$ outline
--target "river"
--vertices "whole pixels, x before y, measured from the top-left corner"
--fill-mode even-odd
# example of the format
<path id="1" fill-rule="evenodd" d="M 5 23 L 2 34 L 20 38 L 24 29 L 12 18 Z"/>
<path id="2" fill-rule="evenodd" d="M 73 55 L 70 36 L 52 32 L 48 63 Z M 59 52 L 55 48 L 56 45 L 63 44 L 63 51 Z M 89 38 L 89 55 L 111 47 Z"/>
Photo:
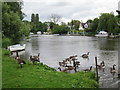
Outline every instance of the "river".
<path id="1" fill-rule="evenodd" d="M 25 41 L 21 43 L 26 43 L 26 47 L 25 52 L 24 51 L 21 55 L 22 58 L 29 59 L 30 55 L 38 55 L 36 54 L 40 53 L 40 61 L 49 66 L 57 69 L 59 66 L 58 62 L 63 60 L 68 57 L 74 55 L 78 55 L 78 59 L 80 62 L 81 63 L 80 68 L 88 68 L 92 65 L 95 69 L 95 55 L 98 59 L 98 64 L 102 61 L 104 61 L 106 66 L 104 72 L 100 70 L 99 73 L 100 78 L 99 81 L 99 87 L 102 88 L 116 88 L 118 87 L 118 83 L 120 80 L 118 77 L 117 79 L 117 74 L 113 75 L 110 72 L 110 66 L 111 68 L 113 64 L 116 64 L 116 68 L 118 71 L 118 50 L 120 47 L 118 46 L 118 42 L 119 42 L 118 38 L 114 39 L 108 38 L 87 37 L 88 36 L 64 36 L 46 35 L 33 35 L 35 36 L 31 36 L 30 41 L 28 42 Z M 83 54 L 88 52 L 90 52 L 89 57 L 89 59 L 84 59 L 81 57 L 79 57 Z"/>

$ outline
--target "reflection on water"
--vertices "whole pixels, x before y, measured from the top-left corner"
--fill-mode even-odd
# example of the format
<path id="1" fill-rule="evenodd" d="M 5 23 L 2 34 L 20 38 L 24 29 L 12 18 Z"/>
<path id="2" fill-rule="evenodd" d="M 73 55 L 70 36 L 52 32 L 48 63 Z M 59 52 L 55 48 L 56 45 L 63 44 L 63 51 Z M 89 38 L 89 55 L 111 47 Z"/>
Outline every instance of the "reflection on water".
<path id="1" fill-rule="evenodd" d="M 118 68 L 118 39 L 99 38 L 94 37 L 78 36 L 48 36 L 41 35 L 36 37 L 31 37 L 31 41 L 30 42 L 26 42 L 27 46 L 24 54 L 20 55 L 24 58 L 28 60 L 30 55 L 38 55 L 36 54 L 40 53 L 40 59 L 43 63 L 48 65 L 48 66 L 56 68 L 60 66 L 59 65 L 58 62 L 61 61 L 66 58 L 72 55 L 78 55 L 78 60 L 79 60 L 81 64 L 80 67 L 84 67 L 83 68 L 92 66 L 95 67 L 95 62 L 94 57 L 97 56 L 98 58 L 98 63 L 102 62 L 100 61 L 105 61 L 105 64 L 107 68 L 104 73 L 100 72 L 102 73 L 99 72 L 101 77 L 100 78 L 100 87 L 104 87 L 108 86 L 109 88 L 110 84 L 109 81 L 111 81 L 112 77 L 110 74 L 109 69 L 113 64 L 116 64 Z M 88 53 L 86 52 L 90 52 L 89 59 L 89 60 L 84 59 L 80 57 L 83 53 Z M 118 78 L 114 78 L 116 79 L 112 80 L 112 85 L 113 83 L 113 82 L 118 81 Z M 109 80 L 106 80 L 107 79 Z M 104 82 L 106 83 L 103 83 Z"/>

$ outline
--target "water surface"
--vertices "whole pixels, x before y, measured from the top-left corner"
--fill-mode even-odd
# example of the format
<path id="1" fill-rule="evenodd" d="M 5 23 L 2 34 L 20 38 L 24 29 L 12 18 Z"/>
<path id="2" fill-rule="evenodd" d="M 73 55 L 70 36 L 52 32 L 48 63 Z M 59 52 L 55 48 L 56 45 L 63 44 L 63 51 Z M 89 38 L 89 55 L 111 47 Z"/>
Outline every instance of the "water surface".
<path id="1" fill-rule="evenodd" d="M 95 61 L 94 59 L 96 55 L 98 58 L 98 65 L 101 61 L 105 61 L 105 63 L 106 67 L 104 73 L 103 71 L 99 71 L 100 80 L 99 86 L 103 88 L 108 87 L 118 87 L 119 78 L 118 80 L 117 75 L 116 73 L 114 76 L 109 72 L 109 68 L 112 67 L 113 64 L 116 64 L 117 65 L 116 69 L 118 66 L 118 47 L 119 49 L 118 43 L 118 39 L 102 38 L 93 37 L 81 36 L 63 36 L 45 35 L 38 35 L 40 36 L 35 36 L 31 37 L 31 38 L 30 42 L 23 42 L 26 43 L 26 47 L 25 52 L 20 56 L 26 59 L 29 59 L 29 56 L 32 55 L 38 55 L 36 54 L 40 53 L 40 60 L 45 64 L 46 64 L 51 67 L 55 68 L 59 67 L 59 66 L 58 62 L 63 60 L 68 57 L 74 55 L 78 55 L 78 59 L 80 62 L 81 63 L 80 68 L 88 68 L 91 66 L 95 67 Z M 90 52 L 89 59 L 84 59 L 81 57 L 80 56 L 85 53 L 88 53 L 86 52 Z"/>

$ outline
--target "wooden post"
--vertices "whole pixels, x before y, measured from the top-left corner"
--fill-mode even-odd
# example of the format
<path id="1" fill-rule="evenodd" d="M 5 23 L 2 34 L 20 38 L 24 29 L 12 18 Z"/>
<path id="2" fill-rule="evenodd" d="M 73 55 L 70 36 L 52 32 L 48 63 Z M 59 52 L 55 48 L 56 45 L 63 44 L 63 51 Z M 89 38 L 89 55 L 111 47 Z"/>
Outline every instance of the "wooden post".
<path id="1" fill-rule="evenodd" d="M 118 40 L 118 76 L 120 79 L 120 47 L 119 49 L 120 43 L 120 37 Z"/>
<path id="2" fill-rule="evenodd" d="M 95 57 L 96 69 L 97 80 L 98 82 L 98 73 L 97 62 L 97 57 Z"/>

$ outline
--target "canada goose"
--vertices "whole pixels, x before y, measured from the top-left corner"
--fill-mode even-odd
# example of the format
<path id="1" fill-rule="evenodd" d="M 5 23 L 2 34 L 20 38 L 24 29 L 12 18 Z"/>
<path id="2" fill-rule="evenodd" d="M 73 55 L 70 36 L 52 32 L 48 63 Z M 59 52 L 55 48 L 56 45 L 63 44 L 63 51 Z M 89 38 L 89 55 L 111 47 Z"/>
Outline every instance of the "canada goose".
<path id="1" fill-rule="evenodd" d="M 90 69 L 86 69 L 83 71 L 87 72 L 92 70 L 92 66 L 90 66 Z"/>
<path id="2" fill-rule="evenodd" d="M 64 67 L 67 63 L 66 61 L 62 61 L 64 62 L 59 62 L 59 65 Z"/>
<path id="3" fill-rule="evenodd" d="M 62 71 L 60 67 L 57 68 L 62 72 L 67 72 L 69 70 L 66 68 L 63 70 Z"/>
<path id="4" fill-rule="evenodd" d="M 116 71 L 115 67 L 116 65 L 114 63 L 113 67 L 110 68 L 110 73 L 115 73 Z"/>
<path id="5" fill-rule="evenodd" d="M 73 58 L 77 59 L 77 55 L 73 56 L 68 57 L 71 59 Z"/>
<path id="6" fill-rule="evenodd" d="M 38 53 L 38 56 L 33 56 L 33 58 L 35 58 L 39 60 L 40 53 Z"/>
<path id="7" fill-rule="evenodd" d="M 66 61 L 70 61 L 70 58 L 66 58 Z"/>
<path id="8" fill-rule="evenodd" d="M 33 64 L 36 62 L 40 62 L 38 58 L 33 58 L 35 57 L 30 56 L 30 60 L 34 63 Z"/>
<path id="9" fill-rule="evenodd" d="M 81 64 L 79 63 L 81 62 L 77 61 L 75 63 L 77 67 Z"/>
<path id="10" fill-rule="evenodd" d="M 20 66 L 22 69 L 22 64 L 26 64 L 26 62 L 22 59 L 20 57 L 16 57 L 17 63 L 21 65 Z"/>
<path id="11" fill-rule="evenodd" d="M 97 68 L 100 69 L 104 69 L 105 68 L 105 64 L 103 60 L 100 64 L 101 65 L 97 65 Z"/>
<path id="12" fill-rule="evenodd" d="M 89 52 L 86 54 L 84 54 L 80 57 L 87 58 L 88 58 Z"/>
<path id="13" fill-rule="evenodd" d="M 68 67 L 68 70 L 72 70 L 76 68 L 72 66 L 71 66 L 65 66 Z"/>

